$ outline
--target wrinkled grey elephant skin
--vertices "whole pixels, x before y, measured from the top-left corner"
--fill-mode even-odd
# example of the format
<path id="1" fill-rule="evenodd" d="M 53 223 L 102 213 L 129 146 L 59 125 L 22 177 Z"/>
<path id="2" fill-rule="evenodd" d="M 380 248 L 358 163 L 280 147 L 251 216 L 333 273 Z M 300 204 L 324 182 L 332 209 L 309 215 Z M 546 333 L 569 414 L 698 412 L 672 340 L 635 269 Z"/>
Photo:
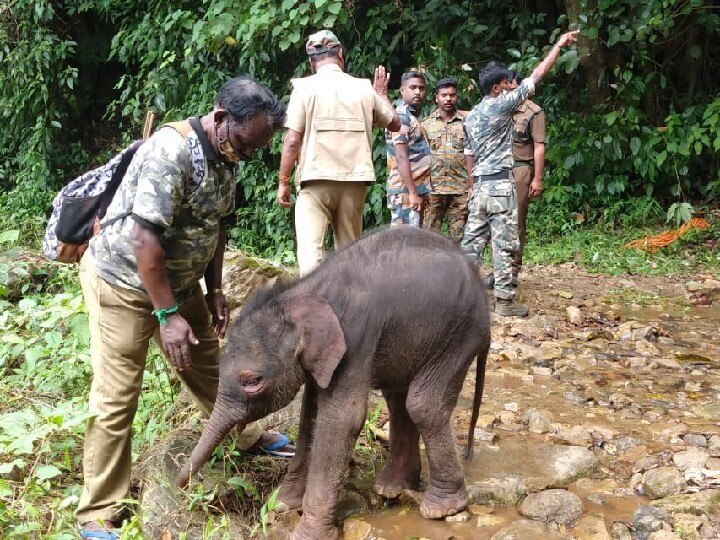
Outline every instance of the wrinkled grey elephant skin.
<path id="1" fill-rule="evenodd" d="M 247 424 L 285 406 L 305 384 L 297 450 L 277 496 L 285 508 L 302 508 L 302 517 L 292 536 L 297 539 L 337 538 L 336 513 L 340 489 L 352 449 L 366 418 L 367 396 L 370 388 L 382 389 L 390 414 L 390 446 L 388 463 L 376 482 L 375 491 L 387 498 L 395 498 L 405 489 L 417 489 L 421 470 L 419 435 L 423 437 L 429 469 L 429 482 L 420 510 L 425 518 L 439 518 L 456 513 L 468 505 L 465 484 L 450 425 L 451 414 L 472 360 L 477 357 L 476 387 L 466 457 L 471 459 L 473 434 L 482 395 L 486 359 L 490 342 L 490 324 L 484 289 L 476 267 L 447 238 L 406 226 L 377 231 L 330 257 L 310 274 L 296 281 L 280 283 L 253 296 L 231 328 L 220 366 L 220 387 L 215 407 L 189 460 L 179 475 L 178 484 L 185 487 L 192 471 L 198 470 L 233 426 Z"/>

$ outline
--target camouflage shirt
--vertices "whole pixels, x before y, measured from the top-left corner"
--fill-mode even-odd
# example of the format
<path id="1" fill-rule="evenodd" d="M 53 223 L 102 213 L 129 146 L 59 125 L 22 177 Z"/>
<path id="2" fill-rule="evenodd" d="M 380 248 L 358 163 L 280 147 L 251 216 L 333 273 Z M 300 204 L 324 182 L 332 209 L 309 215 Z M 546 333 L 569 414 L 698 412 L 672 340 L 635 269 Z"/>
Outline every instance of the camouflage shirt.
<path id="1" fill-rule="evenodd" d="M 426 133 L 431 153 L 431 172 L 432 192 L 438 194 L 461 194 L 467 192 L 468 182 L 467 174 L 464 164 L 464 139 L 463 122 L 467 113 L 466 111 L 456 111 L 453 117 L 447 122 L 444 118 L 439 108 L 422 121 L 422 126 Z"/>
<path id="2" fill-rule="evenodd" d="M 431 192 L 430 170 L 431 160 L 429 147 L 422 127 L 417 117 L 417 111 L 410 105 L 403 103 L 395 107 L 401 123 L 400 131 L 396 132 L 386 131 L 387 165 L 389 173 L 387 181 L 387 194 L 407 193 L 407 189 L 404 184 L 398 169 L 394 143 L 407 145 L 411 171 L 418 195 L 423 195 Z"/>
<path id="3" fill-rule="evenodd" d="M 109 283 L 142 292 L 146 292 L 139 275 L 132 240 L 132 230 L 136 221 L 159 231 L 169 281 L 177 301 L 182 304 L 193 291 L 204 274 L 217 246 L 222 218 L 230 214 L 234 206 L 237 167 L 228 165 L 218 158 L 204 133 L 199 134 L 192 129 L 186 139 L 172 128 L 166 127 L 159 130 L 139 148 L 101 224 L 101 230 L 90 242 L 91 252 L 99 275 Z"/>
<path id="4" fill-rule="evenodd" d="M 486 96 L 473 108 L 467 116 L 464 123 L 465 139 L 465 154 L 474 156 L 475 164 L 472 172 L 473 176 L 491 175 L 506 170 L 511 170 L 513 165 L 512 144 L 513 113 L 527 97 L 534 93 L 534 84 L 531 78 L 526 78 L 521 83 L 519 87 L 514 90 L 503 93 L 496 97 Z"/>

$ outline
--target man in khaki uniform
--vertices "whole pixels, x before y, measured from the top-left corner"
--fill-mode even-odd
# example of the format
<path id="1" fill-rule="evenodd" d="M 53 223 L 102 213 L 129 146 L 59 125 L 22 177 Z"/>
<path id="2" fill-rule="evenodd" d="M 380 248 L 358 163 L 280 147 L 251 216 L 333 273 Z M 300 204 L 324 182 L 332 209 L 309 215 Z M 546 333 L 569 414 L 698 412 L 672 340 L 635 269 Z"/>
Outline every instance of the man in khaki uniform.
<path id="1" fill-rule="evenodd" d="M 344 73 L 344 54 L 339 39 L 327 29 L 309 36 L 306 48 L 313 75 L 292 81 L 293 89 L 287 111 L 286 132 L 282 149 L 277 200 L 282 207 L 290 207 L 290 181 L 293 168 L 297 163 L 295 178 L 297 193 L 295 212 L 298 264 L 301 275 L 307 274 L 320 262 L 324 254 L 323 244 L 328 225 L 332 227 L 335 249 L 345 247 L 360 237 L 367 186 L 375 181 L 371 150 L 373 127 L 398 129 L 400 125 L 398 116 L 387 97 L 388 75 L 382 66 L 375 69 L 374 83 Z"/>
<path id="2" fill-rule="evenodd" d="M 86 430 L 83 461 L 84 484 L 77 511 L 81 538 L 117 540 L 125 511 L 123 503 L 130 489 L 131 458 L 131 428 L 140 397 L 149 341 L 154 338 L 164 351 L 175 372 L 206 416 L 210 414 L 218 391 L 219 339 L 224 336 L 229 320 L 229 309 L 221 284 L 226 221 L 233 212 L 239 161 L 249 160 L 256 149 L 267 146 L 274 132 L 284 124 L 284 109 L 271 90 L 247 76 L 230 79 L 220 89 L 213 112 L 160 129 L 138 149 L 101 224 L 101 231 L 92 238 L 81 260 L 80 279 L 89 316 L 93 376 L 88 406 L 93 415 Z M 271 452 L 286 446 L 286 454 L 293 454 L 286 437 L 264 431 L 254 423 L 240 434 L 236 444 L 243 450 L 255 445 Z M 204 280 L 208 294 L 203 295 L 198 281 Z"/>
<path id="3" fill-rule="evenodd" d="M 513 116 L 513 175 L 515 180 L 517 195 L 519 248 L 513 260 L 513 278 L 515 282 L 522 266 L 522 259 L 526 238 L 526 220 L 530 199 L 541 196 L 543 188 L 542 176 L 545 162 L 546 118 L 543 109 L 528 98 L 518 107 Z M 522 80 L 520 76 L 516 71 L 511 71 L 511 89 L 517 88 Z"/>

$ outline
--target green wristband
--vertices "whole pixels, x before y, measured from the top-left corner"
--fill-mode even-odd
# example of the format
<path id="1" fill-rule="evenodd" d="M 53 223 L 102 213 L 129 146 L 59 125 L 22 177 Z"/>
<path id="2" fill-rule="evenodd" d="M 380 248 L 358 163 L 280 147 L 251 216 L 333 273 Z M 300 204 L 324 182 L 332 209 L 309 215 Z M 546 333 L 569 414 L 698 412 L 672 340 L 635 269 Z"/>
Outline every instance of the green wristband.
<path id="1" fill-rule="evenodd" d="M 154 310 L 153 313 L 157 318 L 161 325 L 166 325 L 167 321 L 166 317 L 179 312 L 179 307 L 177 304 L 169 308 L 164 309 Z"/>

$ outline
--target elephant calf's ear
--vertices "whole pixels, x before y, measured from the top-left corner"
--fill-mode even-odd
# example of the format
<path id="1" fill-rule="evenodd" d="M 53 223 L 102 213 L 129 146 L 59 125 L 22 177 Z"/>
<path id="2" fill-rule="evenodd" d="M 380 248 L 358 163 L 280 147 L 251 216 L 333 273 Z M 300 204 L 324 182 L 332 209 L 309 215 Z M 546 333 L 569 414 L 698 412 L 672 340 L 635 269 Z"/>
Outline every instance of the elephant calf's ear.
<path id="1" fill-rule="evenodd" d="M 286 304 L 284 310 L 286 314 L 301 330 L 302 336 L 301 341 L 300 362 L 304 369 L 310 372 L 317 383 L 322 388 L 327 388 L 331 380 L 333 373 L 347 349 L 345 338 L 337 316 L 327 301 L 323 298 L 313 295 L 304 295 L 290 299 Z"/>

